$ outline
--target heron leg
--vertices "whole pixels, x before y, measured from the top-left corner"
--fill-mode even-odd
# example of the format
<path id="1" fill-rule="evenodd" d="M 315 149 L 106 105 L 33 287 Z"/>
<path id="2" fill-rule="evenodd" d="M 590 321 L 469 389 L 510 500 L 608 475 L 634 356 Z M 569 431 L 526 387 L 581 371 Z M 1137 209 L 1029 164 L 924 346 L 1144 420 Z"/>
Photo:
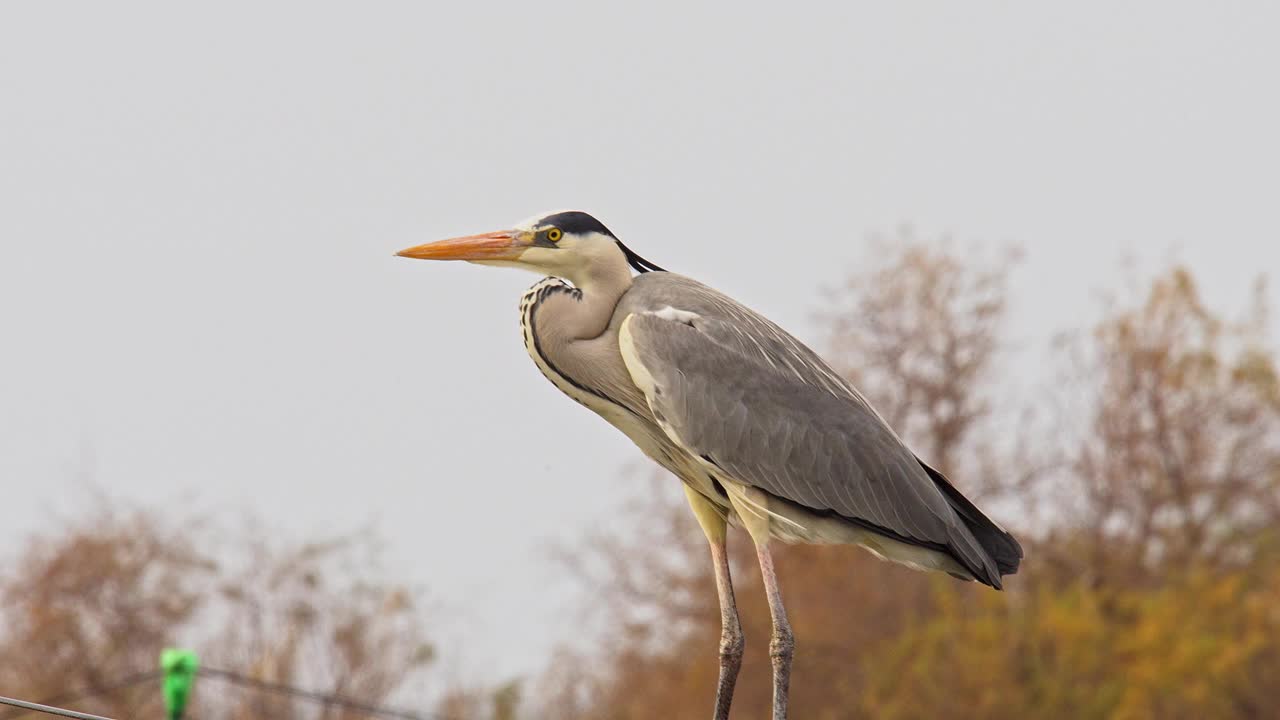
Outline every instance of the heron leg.
<path id="1" fill-rule="evenodd" d="M 769 510 L 770 497 L 757 489 L 726 483 L 730 501 L 743 524 L 752 538 L 756 548 L 771 615 L 773 630 L 770 645 L 770 654 L 773 671 L 773 720 L 787 720 L 789 685 L 795 642 L 782 600 L 769 546 L 773 513 Z"/>
<path id="2" fill-rule="evenodd" d="M 781 596 L 769 547 L 767 542 L 757 542 L 757 552 L 773 624 L 773 632 L 770 644 L 770 655 L 772 663 L 774 684 L 773 691 L 773 720 L 786 720 L 792 659 L 795 645 L 793 633 L 788 620 Z"/>
<path id="3" fill-rule="evenodd" d="M 741 667 L 745 644 L 745 638 L 741 629 L 731 581 L 725 540 L 710 543 L 712 559 L 715 565 L 717 586 L 720 604 L 722 629 L 719 648 L 720 668 L 714 716 L 715 720 L 727 720 L 738 674 Z"/>
<path id="4" fill-rule="evenodd" d="M 713 720 L 728 720 L 731 703 L 744 652 L 745 638 L 741 628 L 733 590 L 727 552 L 725 515 L 723 511 L 695 490 L 686 485 L 688 500 L 708 540 L 714 569 L 720 607 L 722 629 L 719 648 L 720 667 Z"/>

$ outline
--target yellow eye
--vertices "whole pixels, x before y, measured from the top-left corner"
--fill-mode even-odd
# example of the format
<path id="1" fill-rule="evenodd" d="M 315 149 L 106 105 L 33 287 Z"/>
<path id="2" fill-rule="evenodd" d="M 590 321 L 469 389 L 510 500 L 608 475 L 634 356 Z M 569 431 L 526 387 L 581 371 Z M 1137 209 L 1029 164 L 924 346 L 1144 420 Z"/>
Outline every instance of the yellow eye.
<path id="1" fill-rule="evenodd" d="M 563 234 L 561 229 L 552 227 L 546 233 L 546 237 L 549 241 L 554 243 L 559 241 L 562 237 Z"/>

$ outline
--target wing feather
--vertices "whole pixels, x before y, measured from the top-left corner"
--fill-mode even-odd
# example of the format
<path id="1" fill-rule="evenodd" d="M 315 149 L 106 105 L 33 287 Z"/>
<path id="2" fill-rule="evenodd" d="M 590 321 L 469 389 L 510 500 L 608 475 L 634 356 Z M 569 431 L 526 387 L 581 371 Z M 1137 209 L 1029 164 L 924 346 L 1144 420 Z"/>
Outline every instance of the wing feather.
<path id="1" fill-rule="evenodd" d="M 831 513 L 894 538 L 947 551 L 978 578 L 999 587 L 998 568 L 927 471 L 869 404 L 813 353 L 765 319 L 710 291 L 681 306 L 664 297 L 665 307 L 680 311 L 660 313 L 642 298 L 630 298 L 618 337 L 629 369 L 671 439 L 697 456 L 709 457 L 733 479 L 819 512 Z"/>

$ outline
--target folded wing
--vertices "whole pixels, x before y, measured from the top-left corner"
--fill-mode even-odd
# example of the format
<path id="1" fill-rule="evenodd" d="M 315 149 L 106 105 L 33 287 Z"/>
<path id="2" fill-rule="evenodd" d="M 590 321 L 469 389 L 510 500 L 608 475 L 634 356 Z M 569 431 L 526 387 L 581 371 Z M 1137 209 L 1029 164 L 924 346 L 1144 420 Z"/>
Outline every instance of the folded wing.
<path id="1" fill-rule="evenodd" d="M 997 564 L 948 496 L 959 495 L 964 511 L 973 513 L 1016 547 L 1016 543 L 948 485 L 944 490 L 867 402 L 809 350 L 765 319 L 739 306 L 724 309 L 722 296 L 699 298 L 680 308 L 633 300 L 619 335 L 624 358 L 656 417 L 675 443 L 720 468 L 729 477 L 818 512 L 828 512 L 892 538 L 948 552 L 981 581 L 999 588 L 1001 571 L 1012 572 L 1017 562 Z"/>

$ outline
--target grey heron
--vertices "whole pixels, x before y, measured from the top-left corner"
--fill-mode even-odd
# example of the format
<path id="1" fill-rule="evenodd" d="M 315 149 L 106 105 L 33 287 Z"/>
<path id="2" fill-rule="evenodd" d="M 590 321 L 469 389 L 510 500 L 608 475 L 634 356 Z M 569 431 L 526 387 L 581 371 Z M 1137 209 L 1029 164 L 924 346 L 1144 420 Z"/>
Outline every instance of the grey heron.
<path id="1" fill-rule="evenodd" d="M 726 525 L 744 527 L 755 545 L 772 620 L 773 717 L 785 719 L 794 642 L 773 566 L 770 541 L 857 544 L 884 558 L 923 570 L 939 571 L 1001 589 L 1001 576 L 1016 572 L 1023 552 L 1017 541 L 978 509 L 942 475 L 916 456 L 860 393 L 809 348 L 759 314 L 699 282 L 665 270 L 635 254 L 598 220 L 584 212 L 568 211 L 537 216 L 509 229 L 428 243 L 400 251 L 400 256 L 523 268 L 546 276 L 527 290 L 519 304 L 523 341 L 536 366 L 557 388 L 622 431 L 649 457 L 681 479 L 689 503 L 709 543 L 721 611 L 720 669 L 713 717 L 727 719 L 744 647 L 726 551 Z"/>

